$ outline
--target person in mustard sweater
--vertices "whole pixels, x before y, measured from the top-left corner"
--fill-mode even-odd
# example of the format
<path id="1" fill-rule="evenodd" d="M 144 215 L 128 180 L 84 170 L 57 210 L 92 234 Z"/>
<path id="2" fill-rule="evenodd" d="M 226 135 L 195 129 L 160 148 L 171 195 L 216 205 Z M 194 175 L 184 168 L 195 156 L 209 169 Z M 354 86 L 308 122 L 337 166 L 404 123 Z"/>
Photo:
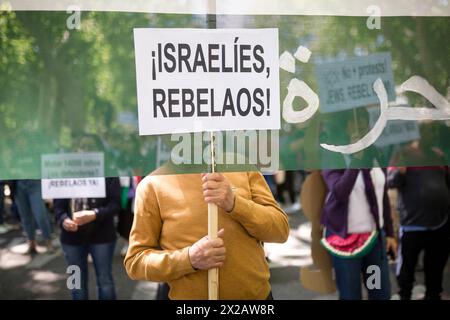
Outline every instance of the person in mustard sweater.
<path id="1" fill-rule="evenodd" d="M 263 247 L 264 242 L 284 243 L 289 236 L 289 226 L 287 217 L 274 199 L 262 175 L 258 172 L 243 172 L 239 173 L 226 173 L 167 175 L 149 175 L 137 186 L 135 204 L 135 216 L 130 235 L 130 244 L 124 263 L 128 275 L 133 279 L 168 283 L 170 287 L 169 299 L 193 299 L 204 300 L 208 299 L 207 278 L 207 269 L 219 267 L 219 299 L 271 299 L 270 274 Z M 219 208 L 219 231 L 217 239 L 208 239 L 207 234 L 207 203 L 215 203 Z"/>

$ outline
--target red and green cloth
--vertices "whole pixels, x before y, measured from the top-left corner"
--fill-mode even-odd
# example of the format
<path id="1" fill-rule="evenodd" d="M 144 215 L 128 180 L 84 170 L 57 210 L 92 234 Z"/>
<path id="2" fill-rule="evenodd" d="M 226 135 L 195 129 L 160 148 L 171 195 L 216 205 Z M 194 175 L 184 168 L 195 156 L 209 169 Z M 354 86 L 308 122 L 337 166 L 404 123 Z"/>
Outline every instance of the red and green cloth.
<path id="1" fill-rule="evenodd" d="M 321 243 L 329 253 L 337 257 L 342 258 L 358 258 L 363 256 L 370 252 L 377 240 L 378 232 L 375 230 L 371 232 L 350 234 L 345 238 L 340 237 L 339 235 L 333 234 L 326 236 L 326 231 L 325 229 L 323 238 L 321 239 Z"/>

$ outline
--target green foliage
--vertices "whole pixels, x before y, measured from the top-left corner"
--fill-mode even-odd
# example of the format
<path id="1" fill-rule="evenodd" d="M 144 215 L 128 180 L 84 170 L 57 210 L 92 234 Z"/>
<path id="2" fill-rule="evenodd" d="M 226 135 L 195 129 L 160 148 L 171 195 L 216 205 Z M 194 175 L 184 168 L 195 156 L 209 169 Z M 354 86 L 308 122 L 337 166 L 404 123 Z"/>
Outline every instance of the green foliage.
<path id="1" fill-rule="evenodd" d="M 109 164 L 107 175 L 117 175 L 118 171 L 133 168 L 143 173 L 154 169 L 156 137 L 139 137 L 136 130 L 118 122 L 117 117 L 122 112 L 131 112 L 137 117 L 133 28 L 138 27 L 179 28 L 208 28 L 208 17 L 193 15 L 129 13 L 115 12 L 81 12 L 81 29 L 67 30 L 66 22 L 69 15 L 64 12 L 14 12 L 0 11 L 0 116 L 0 178 L 38 178 L 40 174 L 40 154 L 76 150 L 77 134 L 84 132 L 97 134 L 104 143 Z M 317 86 L 314 71 L 314 62 L 318 59 L 324 60 L 387 51 L 392 54 L 394 77 L 397 85 L 414 75 L 424 76 L 441 94 L 446 95 L 449 87 L 450 28 L 448 17 L 396 17 L 382 18 L 382 30 L 368 30 L 365 17 L 285 16 L 217 16 L 217 27 L 279 27 L 280 54 L 286 50 L 293 53 L 300 44 L 307 46 L 313 53 L 310 63 L 302 64 L 297 61 L 296 73 L 292 75 L 280 69 L 281 98 L 285 97 L 287 84 L 294 77 L 304 80 L 317 92 Z M 318 145 L 321 123 L 326 120 L 320 114 L 303 125 L 284 125 L 280 133 L 282 166 L 289 169 L 310 168 L 320 166 L 316 159 L 333 156 L 323 152 Z M 411 106 L 430 105 L 417 94 L 407 94 Z M 448 156 L 445 129 L 440 146 Z M 297 108 L 302 108 L 305 102 L 297 101 Z"/>

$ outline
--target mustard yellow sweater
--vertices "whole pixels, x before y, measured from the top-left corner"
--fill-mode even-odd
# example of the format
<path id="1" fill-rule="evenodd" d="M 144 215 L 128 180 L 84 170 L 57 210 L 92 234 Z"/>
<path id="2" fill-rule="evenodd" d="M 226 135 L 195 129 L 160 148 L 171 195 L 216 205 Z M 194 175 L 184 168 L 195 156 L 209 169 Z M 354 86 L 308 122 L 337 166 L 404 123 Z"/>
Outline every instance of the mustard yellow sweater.
<path id="1" fill-rule="evenodd" d="M 201 174 L 184 174 L 182 175 L 149 175 L 139 185 L 136 192 L 134 220 L 130 236 L 130 244 L 124 263 L 128 274 L 132 279 L 162 282 L 168 282 L 170 287 L 169 298 L 174 299 L 207 299 L 207 271 L 197 271 L 192 268 L 187 251 L 192 244 L 207 234 L 207 204 L 203 201 Z M 274 199 L 262 175 L 258 172 L 223 173 L 235 189 L 235 206 L 233 212 L 227 213 L 219 208 L 219 229 L 225 228 L 224 242 L 226 249 L 226 260 L 223 267 L 219 269 L 219 299 L 265 299 L 270 292 L 269 269 L 266 261 L 262 242 L 285 242 L 290 231 L 286 214 L 282 211 Z"/>

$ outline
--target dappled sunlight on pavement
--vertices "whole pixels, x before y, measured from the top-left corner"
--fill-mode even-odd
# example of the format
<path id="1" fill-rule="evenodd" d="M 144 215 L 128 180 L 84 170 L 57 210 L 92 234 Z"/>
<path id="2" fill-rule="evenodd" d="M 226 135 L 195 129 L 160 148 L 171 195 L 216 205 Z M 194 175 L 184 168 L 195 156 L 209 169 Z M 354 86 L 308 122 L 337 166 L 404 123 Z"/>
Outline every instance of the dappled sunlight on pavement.
<path id="1" fill-rule="evenodd" d="M 26 255 L 27 243 L 20 231 L 14 231 L 0 237 L 0 299 L 60 299 L 67 300 L 71 298 L 66 283 L 68 275 L 66 271 L 67 266 L 57 238 L 52 241 L 56 250 L 52 253 L 46 253 L 46 246 L 38 245 L 38 253 L 33 255 Z M 314 300 L 333 300 L 338 298 L 337 293 L 326 295 L 320 294 L 303 288 L 300 282 L 299 268 L 313 264 L 310 254 L 310 224 L 301 212 L 297 211 L 288 215 L 291 229 L 289 237 L 286 243 L 280 244 L 266 243 L 264 246 L 269 262 L 273 295 L 275 299 Z M 113 271 L 118 299 L 137 299 L 150 300 L 156 298 L 158 284 L 153 282 L 130 280 L 123 266 L 123 258 L 120 253 L 125 243 L 120 237 L 117 243 L 113 263 Z M 417 283 L 414 289 L 413 299 L 422 299 L 425 290 L 423 283 L 423 272 L 417 272 Z M 96 298 L 95 273 L 91 260 L 89 266 L 89 292 L 91 300 Z M 445 276 L 443 298 L 448 300 L 450 289 L 450 266 L 447 265 Z M 395 294 L 396 286 L 393 272 L 395 264 L 391 264 L 391 280 L 393 287 L 393 299 L 399 299 Z M 44 243 L 38 237 L 38 244 Z"/>

